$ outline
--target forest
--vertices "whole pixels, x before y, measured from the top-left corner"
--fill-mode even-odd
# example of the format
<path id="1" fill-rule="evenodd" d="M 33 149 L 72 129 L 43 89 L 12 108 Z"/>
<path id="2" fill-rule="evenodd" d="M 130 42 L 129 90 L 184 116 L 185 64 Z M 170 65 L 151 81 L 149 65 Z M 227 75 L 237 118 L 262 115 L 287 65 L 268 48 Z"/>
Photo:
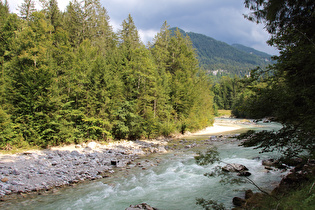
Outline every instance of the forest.
<path id="1" fill-rule="evenodd" d="M 151 138 L 200 129 L 213 124 L 213 104 L 210 79 L 199 67 L 196 53 L 188 36 L 183 36 L 178 30 L 172 36 L 166 21 L 152 43 L 145 46 L 141 41 L 131 14 L 122 22 L 120 31 L 114 32 L 109 22 L 110 18 L 99 0 L 71 1 L 64 12 L 60 12 L 56 0 L 41 0 L 42 10 L 35 10 L 34 1 L 25 0 L 19 9 L 19 15 L 10 12 L 7 1 L 0 1 L 0 149 L 10 150 L 14 147 L 40 146 L 45 148 L 50 146 L 94 140 L 105 141 L 116 139 L 132 139 Z"/>

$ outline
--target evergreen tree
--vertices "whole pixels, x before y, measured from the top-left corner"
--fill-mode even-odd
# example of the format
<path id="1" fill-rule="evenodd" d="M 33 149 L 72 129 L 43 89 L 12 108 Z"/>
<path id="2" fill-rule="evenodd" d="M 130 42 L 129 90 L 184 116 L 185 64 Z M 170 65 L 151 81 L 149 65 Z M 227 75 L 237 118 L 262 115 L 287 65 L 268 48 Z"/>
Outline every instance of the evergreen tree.
<path id="1" fill-rule="evenodd" d="M 130 14 L 129 14 L 127 19 L 123 21 L 122 26 L 122 31 L 121 29 L 119 33 L 120 43 L 120 47 L 122 51 L 125 58 L 129 61 L 131 60 L 132 53 L 132 49 L 133 50 L 141 46 L 139 35 L 133 19 Z"/>
<path id="2" fill-rule="evenodd" d="M 170 56 L 167 71 L 171 73 L 172 77 L 171 88 L 171 94 L 170 92 L 171 102 L 173 107 L 176 112 L 175 119 L 182 120 L 188 117 L 190 109 L 193 106 L 195 93 L 194 90 L 194 80 L 196 76 L 198 69 L 198 62 L 194 50 L 188 37 L 183 37 L 179 30 L 176 30 L 175 35 L 171 38 L 169 46 L 169 50 Z"/>
<path id="3" fill-rule="evenodd" d="M 153 46 L 151 50 L 153 56 L 155 60 L 157 67 L 157 86 L 155 94 L 154 92 L 155 97 L 154 104 L 154 116 L 160 117 L 161 119 L 170 120 L 171 108 L 169 104 L 170 82 L 171 76 L 170 72 L 166 71 L 168 67 L 168 62 L 170 55 L 168 50 L 168 46 L 171 38 L 171 36 L 167 22 L 165 21 L 161 28 L 159 33 L 155 37 Z"/>
<path id="4" fill-rule="evenodd" d="M 45 12 L 46 15 L 48 20 L 49 20 L 51 25 L 54 26 L 54 31 L 56 31 L 57 27 L 60 27 L 61 25 L 61 13 L 59 9 L 57 0 L 40 0 L 41 4 L 42 4 L 42 8 L 43 12 Z"/>
<path id="5" fill-rule="evenodd" d="M 36 11 L 35 8 L 35 1 L 33 0 L 24 0 L 24 1 L 19 8 L 20 17 L 21 17 L 26 20 L 29 20 L 30 17 L 33 12 Z"/>
<path id="6" fill-rule="evenodd" d="M 22 133 L 25 140 L 32 144 L 41 145 L 46 145 L 55 138 L 52 124 L 52 113 L 54 108 L 54 104 L 51 100 L 52 96 L 50 89 L 52 81 L 53 72 L 48 66 L 50 54 L 48 50 L 51 43 L 51 36 L 49 35 L 50 27 L 45 20 L 43 14 L 37 12 L 33 12 L 29 19 L 29 26 L 23 29 L 17 37 L 16 44 L 20 47 L 16 49 L 15 55 L 10 62 L 8 66 L 8 75 L 10 78 L 10 83 L 7 91 L 7 99 L 11 105 L 10 108 L 10 112 L 13 116 L 14 122 L 18 124 L 17 129 Z"/>
<path id="7" fill-rule="evenodd" d="M 9 8 L 7 0 L 5 0 L 4 4 L 2 1 L 3 0 L 0 0 L 0 21 L 1 25 L 4 23 L 9 14 Z"/>
<path id="8" fill-rule="evenodd" d="M 69 34 L 69 37 L 71 45 L 76 48 L 81 44 L 84 39 L 83 33 L 84 15 L 81 9 L 81 5 L 80 4 L 77 0 L 72 0 L 67 7 L 65 14 L 65 22 L 66 30 Z"/>

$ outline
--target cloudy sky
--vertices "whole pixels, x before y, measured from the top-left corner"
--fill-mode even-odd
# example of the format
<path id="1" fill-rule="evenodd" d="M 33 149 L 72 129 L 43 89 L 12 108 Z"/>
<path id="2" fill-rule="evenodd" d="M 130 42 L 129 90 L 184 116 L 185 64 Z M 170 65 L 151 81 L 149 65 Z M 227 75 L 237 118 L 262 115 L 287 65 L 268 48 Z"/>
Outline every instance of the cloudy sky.
<path id="1" fill-rule="evenodd" d="M 106 8 L 112 25 L 115 30 L 119 29 L 123 20 L 127 18 L 129 13 L 133 18 L 143 42 L 146 43 L 151 40 L 159 31 L 165 20 L 172 27 L 178 27 L 188 32 L 200 33 L 230 44 L 239 43 L 273 55 L 277 54 L 277 50 L 267 45 L 266 42 L 269 36 L 262 26 L 256 24 L 244 19 L 243 14 L 248 13 L 243 4 L 244 0 L 100 0 L 102 5 Z M 11 12 L 17 12 L 17 5 L 21 4 L 24 0 L 8 0 Z M 70 0 L 58 0 L 59 9 L 64 10 L 68 4 Z"/>

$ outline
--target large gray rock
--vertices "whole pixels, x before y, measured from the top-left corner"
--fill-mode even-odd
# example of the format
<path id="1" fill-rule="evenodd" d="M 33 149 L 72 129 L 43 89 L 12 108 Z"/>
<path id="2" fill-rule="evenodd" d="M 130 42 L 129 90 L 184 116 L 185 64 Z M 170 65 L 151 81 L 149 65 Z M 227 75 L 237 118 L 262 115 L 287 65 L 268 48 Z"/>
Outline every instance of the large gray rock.
<path id="1" fill-rule="evenodd" d="M 239 164 L 231 163 L 233 164 L 228 164 L 223 167 L 222 168 L 223 171 L 230 172 L 235 172 L 248 171 L 247 167 L 243 165 Z"/>

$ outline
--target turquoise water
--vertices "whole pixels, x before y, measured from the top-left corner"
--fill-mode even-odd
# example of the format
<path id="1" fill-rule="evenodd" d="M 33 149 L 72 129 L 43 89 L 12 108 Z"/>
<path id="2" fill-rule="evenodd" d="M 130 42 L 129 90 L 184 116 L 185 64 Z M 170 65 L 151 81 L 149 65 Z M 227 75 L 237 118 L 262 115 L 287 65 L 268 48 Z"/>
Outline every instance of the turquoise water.
<path id="1" fill-rule="evenodd" d="M 189 150 L 184 151 L 176 151 L 163 154 L 157 154 L 149 157 L 150 161 L 160 160 L 159 165 L 142 170 L 141 168 L 133 168 L 129 170 L 123 170 L 117 173 L 112 177 L 85 184 L 80 184 L 74 187 L 62 189 L 53 194 L 37 196 L 35 198 L 9 202 L 7 203 L 6 208 L 11 209 L 89 209 L 121 210 L 125 209 L 130 205 L 145 202 L 154 207 L 163 210 L 182 209 L 180 210 L 203 209 L 196 204 L 196 198 L 202 198 L 216 200 L 225 204 L 226 208 L 232 208 L 232 198 L 235 196 L 243 196 L 244 192 L 241 190 L 250 189 L 257 191 L 255 187 L 249 184 L 235 185 L 223 185 L 219 183 L 220 178 L 207 178 L 203 174 L 211 171 L 217 164 L 205 166 L 200 166 L 195 163 L 194 156 L 196 155 L 195 151 Z M 242 164 L 246 166 L 253 175 L 249 177 L 267 191 L 272 189 L 280 181 L 282 173 L 279 171 L 272 171 L 267 173 L 260 161 L 275 154 L 259 154 L 258 151 L 251 148 L 246 148 L 238 147 L 236 142 L 232 143 L 225 143 L 221 142 L 216 145 L 219 150 L 221 159 L 225 162 Z M 250 128 L 259 129 L 277 129 L 281 127 L 279 124 L 274 123 L 270 124 L 252 125 L 238 124 L 236 120 L 232 120 L 234 124 L 241 126 L 243 131 Z M 223 125 L 229 125 L 231 120 L 218 120 Z M 204 135 L 197 138 L 209 138 L 209 135 Z M 231 133 L 237 133 L 236 130 Z"/>

